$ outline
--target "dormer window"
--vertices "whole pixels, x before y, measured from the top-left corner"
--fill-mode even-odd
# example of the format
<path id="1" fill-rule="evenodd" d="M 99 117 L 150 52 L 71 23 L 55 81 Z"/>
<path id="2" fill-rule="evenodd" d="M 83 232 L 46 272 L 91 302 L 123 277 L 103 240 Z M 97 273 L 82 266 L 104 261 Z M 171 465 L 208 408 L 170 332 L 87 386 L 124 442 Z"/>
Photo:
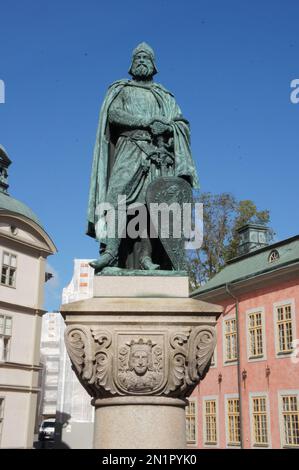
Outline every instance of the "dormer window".
<path id="1" fill-rule="evenodd" d="M 279 253 L 276 249 L 274 250 L 272 250 L 268 258 L 269 263 L 271 263 L 279 259 L 280 258 Z"/>

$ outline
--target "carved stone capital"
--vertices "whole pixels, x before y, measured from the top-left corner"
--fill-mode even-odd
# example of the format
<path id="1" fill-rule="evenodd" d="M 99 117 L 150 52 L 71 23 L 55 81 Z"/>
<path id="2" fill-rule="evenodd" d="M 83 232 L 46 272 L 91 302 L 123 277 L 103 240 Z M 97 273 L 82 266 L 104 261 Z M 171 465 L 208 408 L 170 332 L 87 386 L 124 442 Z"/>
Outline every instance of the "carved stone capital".
<path id="1" fill-rule="evenodd" d="M 183 398 L 189 396 L 195 387 L 207 373 L 216 343 L 215 328 L 210 325 L 186 326 L 168 325 L 164 327 L 146 325 L 143 329 L 135 329 L 130 325 L 121 328 L 111 325 L 105 328 L 95 325 L 70 324 L 65 330 L 65 341 L 67 350 L 78 378 L 90 395 L 95 398 L 107 398 L 115 396 L 158 396 Z"/>

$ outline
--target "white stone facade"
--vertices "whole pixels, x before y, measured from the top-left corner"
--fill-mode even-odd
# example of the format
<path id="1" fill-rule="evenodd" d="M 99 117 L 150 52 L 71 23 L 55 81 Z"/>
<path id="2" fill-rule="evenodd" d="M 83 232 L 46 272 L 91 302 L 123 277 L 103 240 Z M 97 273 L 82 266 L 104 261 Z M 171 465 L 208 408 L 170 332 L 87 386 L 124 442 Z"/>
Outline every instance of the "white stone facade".
<path id="1" fill-rule="evenodd" d="M 59 376 L 59 366 L 61 350 L 60 349 L 61 344 L 60 340 L 64 327 L 64 322 L 59 312 L 48 312 L 43 316 L 42 323 L 41 346 L 41 363 L 43 367 L 41 374 L 41 391 L 39 399 L 38 422 L 40 423 L 42 419 L 56 417 L 57 401 L 57 392 Z"/>
<path id="2" fill-rule="evenodd" d="M 57 419 L 58 425 L 57 446 L 66 446 L 72 448 L 91 448 L 93 437 L 94 410 L 90 403 L 91 399 L 78 380 L 71 367 L 71 363 L 65 348 L 64 339 L 64 323 L 63 326 L 60 341 L 60 356 L 58 392 L 57 403 Z M 62 298 L 62 303 L 65 304 L 76 301 L 91 298 L 93 294 L 93 283 L 94 271 L 89 265 L 89 259 L 74 259 L 74 272 L 73 277 L 69 285 L 63 289 Z"/>

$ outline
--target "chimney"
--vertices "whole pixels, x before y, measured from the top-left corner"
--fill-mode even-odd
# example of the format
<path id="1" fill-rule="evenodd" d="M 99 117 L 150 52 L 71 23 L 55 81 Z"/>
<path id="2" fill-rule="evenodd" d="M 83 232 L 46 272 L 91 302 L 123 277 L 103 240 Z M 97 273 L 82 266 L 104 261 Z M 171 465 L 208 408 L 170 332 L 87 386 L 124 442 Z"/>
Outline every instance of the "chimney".
<path id="1" fill-rule="evenodd" d="M 243 255 L 269 245 L 269 231 L 267 226 L 260 224 L 248 223 L 238 229 L 239 238 L 238 255 Z"/>

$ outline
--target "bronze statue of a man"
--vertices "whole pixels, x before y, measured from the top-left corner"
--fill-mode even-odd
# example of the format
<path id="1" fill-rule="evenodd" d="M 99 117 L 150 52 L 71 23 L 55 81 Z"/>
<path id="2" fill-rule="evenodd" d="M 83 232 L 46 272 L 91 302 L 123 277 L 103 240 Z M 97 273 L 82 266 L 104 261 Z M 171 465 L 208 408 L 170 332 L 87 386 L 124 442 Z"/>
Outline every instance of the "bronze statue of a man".
<path id="1" fill-rule="evenodd" d="M 153 245 L 148 237 L 130 244 L 129 240 L 123 241 L 117 236 L 108 239 L 105 229 L 107 212 L 99 210 L 102 203 L 107 203 L 116 208 L 119 195 L 126 195 L 126 205 L 134 203 L 146 204 L 146 192 L 151 182 L 160 177 L 169 176 L 184 178 L 194 189 L 198 184 L 196 169 L 191 155 L 189 123 L 183 116 L 172 94 L 161 85 L 153 82 L 153 77 L 157 72 L 153 49 L 145 43 L 140 43 L 133 52 L 132 63 L 129 72 L 133 80 L 120 80 L 113 83 L 109 88 L 101 109 L 93 161 L 88 212 L 88 227 L 87 234 L 99 240 L 101 257 L 91 263 L 97 272 L 108 266 L 128 267 L 138 269 L 158 269 L 161 264 L 159 259 L 153 260 Z"/>

